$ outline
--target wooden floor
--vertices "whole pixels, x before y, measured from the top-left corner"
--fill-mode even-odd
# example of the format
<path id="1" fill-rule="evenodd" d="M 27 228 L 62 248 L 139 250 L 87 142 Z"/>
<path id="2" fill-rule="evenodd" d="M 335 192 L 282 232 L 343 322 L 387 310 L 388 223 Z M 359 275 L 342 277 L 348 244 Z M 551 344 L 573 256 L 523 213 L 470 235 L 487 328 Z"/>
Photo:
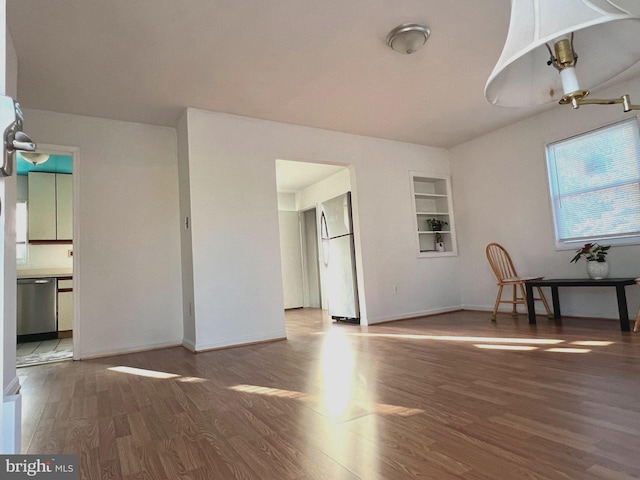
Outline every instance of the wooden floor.
<path id="1" fill-rule="evenodd" d="M 80 362 L 66 362 L 23 368 L 19 372 L 23 387 L 23 453 L 78 453 L 82 479 L 288 479 L 292 480 L 403 479 L 516 479 L 640 479 L 640 334 L 621 333 L 617 321 L 565 319 L 562 327 L 540 316 L 536 327 L 529 327 L 525 314 L 514 320 L 505 313 L 493 324 L 487 312 L 459 312 L 368 327 L 330 323 L 319 310 L 297 310 L 286 313 L 289 340 L 198 354 L 175 348 Z"/>

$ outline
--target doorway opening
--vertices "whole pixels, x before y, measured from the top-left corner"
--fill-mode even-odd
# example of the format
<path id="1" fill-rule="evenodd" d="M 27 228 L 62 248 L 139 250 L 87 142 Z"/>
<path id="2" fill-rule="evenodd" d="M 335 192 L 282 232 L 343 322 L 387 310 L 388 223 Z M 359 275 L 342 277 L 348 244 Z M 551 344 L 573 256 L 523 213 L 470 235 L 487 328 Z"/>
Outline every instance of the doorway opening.
<path id="1" fill-rule="evenodd" d="M 77 181 L 77 148 L 46 145 L 38 145 L 37 161 L 18 154 L 16 160 L 17 188 L 16 229 L 17 319 L 16 367 L 22 367 L 73 359 L 78 339 L 78 325 L 76 312 L 77 298 L 77 273 L 74 267 L 77 257 L 76 185 Z"/>
<path id="2" fill-rule="evenodd" d="M 352 169 L 345 165 L 326 164 L 284 160 L 276 160 L 276 171 L 281 252 L 283 293 L 285 310 L 300 308 L 314 308 L 326 310 L 328 306 L 327 298 L 329 294 L 328 285 L 326 278 L 328 274 L 321 249 L 320 212 L 319 208 L 324 202 L 352 191 Z"/>

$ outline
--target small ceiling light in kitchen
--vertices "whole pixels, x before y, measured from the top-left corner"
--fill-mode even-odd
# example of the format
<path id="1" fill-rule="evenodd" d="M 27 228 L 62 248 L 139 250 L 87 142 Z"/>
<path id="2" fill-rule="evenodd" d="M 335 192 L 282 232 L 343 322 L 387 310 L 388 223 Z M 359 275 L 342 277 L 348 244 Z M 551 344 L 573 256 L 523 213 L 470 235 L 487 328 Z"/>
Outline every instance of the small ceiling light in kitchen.
<path id="1" fill-rule="evenodd" d="M 424 25 L 418 24 L 402 24 L 392 30 L 387 36 L 386 41 L 387 45 L 397 52 L 403 54 L 412 54 L 422 47 L 426 42 L 430 35 L 430 29 Z"/>
<path id="2" fill-rule="evenodd" d="M 35 165 L 39 165 L 44 163 L 48 160 L 50 156 L 49 154 L 32 152 L 20 152 L 20 155 L 27 161 L 31 163 L 35 166 Z"/>

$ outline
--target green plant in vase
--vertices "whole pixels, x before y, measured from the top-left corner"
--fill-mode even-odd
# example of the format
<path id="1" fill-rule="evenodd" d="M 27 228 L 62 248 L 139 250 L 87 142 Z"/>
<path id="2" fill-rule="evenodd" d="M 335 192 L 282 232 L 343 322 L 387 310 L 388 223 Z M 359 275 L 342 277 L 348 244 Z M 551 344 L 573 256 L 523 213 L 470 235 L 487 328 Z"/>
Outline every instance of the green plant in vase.
<path id="1" fill-rule="evenodd" d="M 587 262 L 587 273 L 590 278 L 596 280 L 607 278 L 609 274 L 609 267 L 606 256 L 611 246 L 601 246 L 596 243 L 587 243 L 580 249 L 576 251 L 576 255 L 572 258 L 571 263 L 576 263 L 583 257 Z"/>
<path id="2" fill-rule="evenodd" d="M 444 226 L 448 225 L 448 222 L 446 221 L 435 218 L 431 218 L 426 220 L 426 222 L 428 226 L 431 230 L 435 232 L 438 231 L 442 231 Z"/>
<path id="3" fill-rule="evenodd" d="M 601 246 L 596 243 L 586 243 L 581 249 L 577 250 L 575 255 L 569 263 L 577 263 L 581 258 L 585 258 L 587 261 L 606 262 L 606 256 L 611 246 Z"/>

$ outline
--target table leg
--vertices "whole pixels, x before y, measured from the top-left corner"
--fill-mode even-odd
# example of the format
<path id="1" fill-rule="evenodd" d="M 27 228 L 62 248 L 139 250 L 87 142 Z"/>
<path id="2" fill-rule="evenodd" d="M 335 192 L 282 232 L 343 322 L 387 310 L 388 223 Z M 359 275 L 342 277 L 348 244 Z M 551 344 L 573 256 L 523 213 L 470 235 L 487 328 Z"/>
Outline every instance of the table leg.
<path id="1" fill-rule="evenodd" d="M 536 320 L 534 300 L 533 290 L 533 286 L 525 282 L 526 295 L 527 299 L 527 304 L 529 324 L 534 325 L 536 324 Z"/>
<path id="2" fill-rule="evenodd" d="M 625 285 L 616 285 L 616 289 L 618 306 L 621 331 L 630 332 L 630 325 L 629 321 L 627 303 L 625 289 Z"/>
<path id="3" fill-rule="evenodd" d="M 559 299 L 558 290 L 558 286 L 554 286 L 552 285 L 551 287 L 553 311 L 554 316 L 554 320 L 561 320 L 561 313 Z"/>

